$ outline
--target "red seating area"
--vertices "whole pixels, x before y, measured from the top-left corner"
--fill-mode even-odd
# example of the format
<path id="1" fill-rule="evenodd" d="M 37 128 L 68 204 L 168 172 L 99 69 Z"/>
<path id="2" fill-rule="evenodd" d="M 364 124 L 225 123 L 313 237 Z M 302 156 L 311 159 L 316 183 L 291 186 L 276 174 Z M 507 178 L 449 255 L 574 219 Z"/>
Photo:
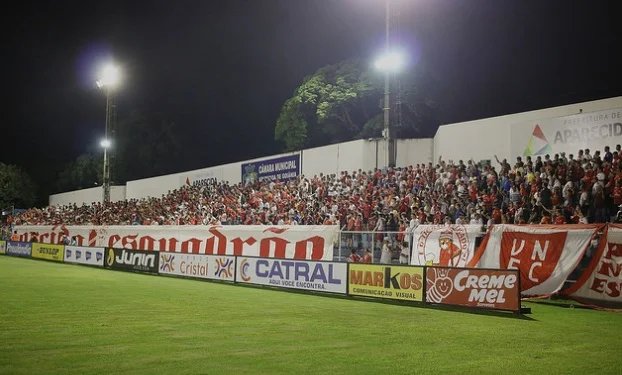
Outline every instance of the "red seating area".
<path id="1" fill-rule="evenodd" d="M 617 145 L 615 150 L 592 151 L 580 149 L 576 155 L 563 154 L 518 157 L 513 164 L 495 158 L 490 162 L 438 160 L 436 164 L 423 164 L 387 170 L 342 172 L 338 175 L 301 176 L 295 180 L 284 182 L 265 182 L 249 186 L 222 184 L 211 186 L 185 186 L 161 197 L 102 204 L 60 206 L 29 210 L 18 215 L 15 220 L 16 225 L 158 225 L 256 224 L 287 225 L 339 224 L 346 231 L 400 231 L 419 224 L 459 223 L 463 224 L 530 223 L 601 223 L 618 220 L 617 209 L 622 203 L 622 185 L 621 146 Z"/>

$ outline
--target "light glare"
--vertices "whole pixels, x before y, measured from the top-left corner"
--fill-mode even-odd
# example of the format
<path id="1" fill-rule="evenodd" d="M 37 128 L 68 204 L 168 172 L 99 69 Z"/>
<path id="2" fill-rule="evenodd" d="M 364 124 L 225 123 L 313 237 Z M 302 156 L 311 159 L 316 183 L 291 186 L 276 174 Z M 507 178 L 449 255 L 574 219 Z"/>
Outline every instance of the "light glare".
<path id="1" fill-rule="evenodd" d="M 106 139 L 105 139 L 100 142 L 100 144 L 101 146 L 106 149 L 110 147 L 111 145 L 111 144 L 110 140 Z"/>
<path id="2" fill-rule="evenodd" d="M 375 64 L 376 68 L 382 71 L 389 72 L 396 72 L 402 69 L 405 63 L 404 56 L 400 52 L 394 51 L 385 54 L 376 60 Z"/>
<path id="3" fill-rule="evenodd" d="M 101 78 L 97 82 L 98 87 L 102 88 L 103 87 L 112 87 L 116 86 L 119 82 L 120 76 L 118 68 L 112 65 L 106 65 L 102 71 Z"/>

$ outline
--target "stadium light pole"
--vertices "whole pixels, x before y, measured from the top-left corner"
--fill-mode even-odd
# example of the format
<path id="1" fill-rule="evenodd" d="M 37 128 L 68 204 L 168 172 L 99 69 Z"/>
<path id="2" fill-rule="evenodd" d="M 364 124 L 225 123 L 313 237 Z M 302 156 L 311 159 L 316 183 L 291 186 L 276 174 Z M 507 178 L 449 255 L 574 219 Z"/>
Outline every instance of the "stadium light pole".
<path id="1" fill-rule="evenodd" d="M 115 90 L 119 82 L 119 69 L 115 66 L 111 64 L 105 66 L 102 71 L 100 78 L 96 83 L 99 88 L 106 94 L 106 109 L 105 132 L 105 137 L 100 144 L 104 149 L 103 181 L 102 185 L 103 189 L 103 203 L 110 203 L 111 168 L 111 159 L 113 159 L 112 151 L 109 153 L 110 146 L 114 140 L 116 112 L 116 106 L 114 100 L 114 96 Z"/>
<path id="2" fill-rule="evenodd" d="M 403 54 L 396 50 L 392 50 L 391 41 L 391 0 L 386 0 L 385 6 L 386 12 L 385 35 L 385 51 L 383 55 L 377 59 L 375 64 L 376 68 L 384 72 L 385 76 L 384 103 L 384 128 L 383 135 L 386 142 L 386 148 L 387 152 L 386 159 L 388 167 L 395 167 L 396 161 L 395 162 L 394 141 L 391 136 L 390 121 L 391 108 L 390 97 L 390 83 L 391 75 L 396 73 L 404 66 L 404 59 Z"/>

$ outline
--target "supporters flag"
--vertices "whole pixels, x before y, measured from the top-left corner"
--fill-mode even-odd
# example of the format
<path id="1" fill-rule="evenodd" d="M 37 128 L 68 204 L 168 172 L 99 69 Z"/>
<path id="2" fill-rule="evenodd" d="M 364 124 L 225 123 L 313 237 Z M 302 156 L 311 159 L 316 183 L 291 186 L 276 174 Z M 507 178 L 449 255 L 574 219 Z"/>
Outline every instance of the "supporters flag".
<path id="1" fill-rule="evenodd" d="M 570 274 L 576 267 L 597 232 L 604 227 L 600 224 L 589 224 L 587 225 L 496 225 L 490 229 L 469 265 L 471 267 L 502 269 L 516 269 L 520 270 L 522 295 L 532 297 L 549 295 L 559 291 Z"/>
<path id="2" fill-rule="evenodd" d="M 477 225 L 420 225 L 415 229 L 411 261 L 411 265 L 429 265 L 452 267 L 465 267 L 472 258 L 475 252 L 475 244 L 478 236 L 483 235 L 481 226 Z"/>
<path id="3" fill-rule="evenodd" d="M 602 237 L 597 250 L 591 262 L 580 278 L 574 283 L 572 287 L 564 291 L 563 294 L 582 303 L 596 307 L 608 309 L 622 310 L 622 225 L 618 224 L 609 224 L 605 230 Z"/>

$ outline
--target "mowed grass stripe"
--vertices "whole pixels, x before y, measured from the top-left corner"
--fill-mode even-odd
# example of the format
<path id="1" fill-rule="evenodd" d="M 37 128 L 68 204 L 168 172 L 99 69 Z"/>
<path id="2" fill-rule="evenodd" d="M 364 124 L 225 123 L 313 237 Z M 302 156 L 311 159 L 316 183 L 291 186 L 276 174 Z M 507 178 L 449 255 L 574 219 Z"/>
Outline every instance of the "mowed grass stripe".
<path id="1" fill-rule="evenodd" d="M 580 373 L 619 374 L 622 362 L 618 347 L 622 331 L 622 314 L 582 309 L 575 309 L 532 303 L 532 320 L 431 309 L 285 292 L 182 279 L 117 272 L 100 269 L 1 256 L 0 261 L 1 304 L 0 337 L 0 374 L 61 374 L 74 373 L 103 374 L 214 374 L 218 373 L 263 374 L 407 374 L 428 373 L 459 374 L 553 374 Z"/>

